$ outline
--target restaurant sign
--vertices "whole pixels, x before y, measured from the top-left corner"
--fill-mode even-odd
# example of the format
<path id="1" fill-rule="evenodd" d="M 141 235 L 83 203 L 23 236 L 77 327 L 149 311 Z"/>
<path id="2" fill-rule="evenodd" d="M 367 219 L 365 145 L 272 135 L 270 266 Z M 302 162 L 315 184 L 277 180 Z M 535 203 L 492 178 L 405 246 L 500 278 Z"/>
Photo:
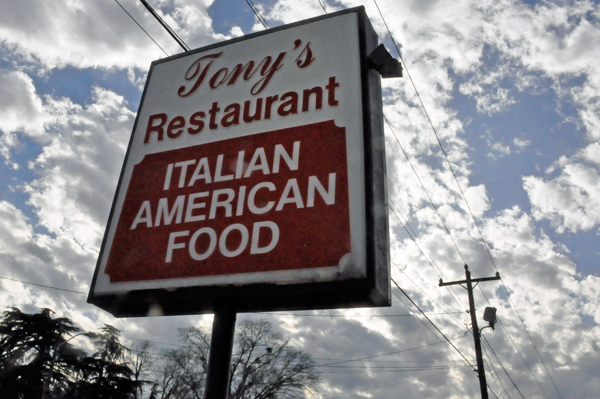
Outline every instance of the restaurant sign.
<path id="1" fill-rule="evenodd" d="M 117 316 L 144 316 L 148 314 L 178 314 L 210 312 L 220 305 L 243 311 L 390 305 L 390 300 L 385 180 L 385 159 L 381 117 L 381 91 L 378 73 L 368 67 L 367 56 L 377 46 L 377 39 L 362 7 L 222 42 L 152 63 L 108 222 L 88 300 Z"/>

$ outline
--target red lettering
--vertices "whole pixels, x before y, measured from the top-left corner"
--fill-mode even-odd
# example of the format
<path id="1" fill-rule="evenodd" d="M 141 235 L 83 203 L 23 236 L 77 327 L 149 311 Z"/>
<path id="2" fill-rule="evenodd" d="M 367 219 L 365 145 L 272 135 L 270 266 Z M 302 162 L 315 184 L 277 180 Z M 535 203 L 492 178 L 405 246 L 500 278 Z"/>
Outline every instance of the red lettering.
<path id="1" fill-rule="evenodd" d="M 306 89 L 303 91 L 302 112 L 307 112 L 309 108 L 310 99 L 310 95 L 314 93 L 316 95 L 315 104 L 315 109 L 322 109 L 322 93 L 323 91 L 321 87 L 318 86 L 311 89 Z"/>
<path id="2" fill-rule="evenodd" d="M 219 110 L 220 112 L 220 108 L 218 106 L 218 102 L 214 102 L 212 105 L 211 109 L 209 110 L 210 118 L 209 123 L 209 127 L 212 131 L 213 130 L 218 128 L 218 124 L 216 124 L 216 115 Z"/>
<path id="3" fill-rule="evenodd" d="M 253 86 L 251 90 L 251 94 L 255 95 L 259 93 L 264 89 L 271 79 L 276 71 L 282 67 L 282 60 L 286 53 L 282 51 L 278 56 L 276 60 L 271 64 L 271 55 L 264 58 L 265 63 L 262 68 L 260 72 L 263 77 Z"/>
<path id="4" fill-rule="evenodd" d="M 221 68 L 216 72 L 210 80 L 209 82 L 209 86 L 213 89 L 214 89 L 221 85 L 227 78 L 228 69 L 226 68 Z M 222 73 L 223 76 L 220 81 L 217 82 L 217 81 Z"/>
<path id="5" fill-rule="evenodd" d="M 249 111 L 251 101 L 245 101 L 244 105 L 243 116 L 243 120 L 245 123 L 249 123 L 255 120 L 260 120 L 261 118 L 262 106 L 262 98 L 258 98 L 256 102 L 255 110 L 254 115 L 250 115 L 249 116 L 250 110 Z"/>
<path id="6" fill-rule="evenodd" d="M 233 68 L 231 73 L 229 76 L 229 80 L 227 85 L 231 85 L 235 83 L 240 74 L 245 70 L 243 77 L 243 79 L 247 81 L 251 77 L 252 77 L 257 70 L 258 70 L 260 65 L 254 70 L 253 69 L 254 65 L 254 61 L 250 61 L 243 66 L 242 64 L 238 64 Z"/>
<path id="7" fill-rule="evenodd" d="M 163 113 L 158 114 L 150 115 L 146 131 L 144 142 L 146 145 L 149 141 L 151 132 L 156 132 L 158 141 L 163 141 L 163 126 L 166 122 L 168 118 L 167 114 Z M 154 120 L 159 120 L 159 125 L 154 125 Z"/>
<path id="8" fill-rule="evenodd" d="M 338 102 L 335 97 L 335 90 L 338 86 L 339 88 L 339 83 L 336 82 L 336 77 L 329 77 L 329 82 L 326 88 L 328 92 L 328 105 L 331 106 L 337 106 Z"/>
<path id="9" fill-rule="evenodd" d="M 295 92 L 288 92 L 283 94 L 280 101 L 284 101 L 284 99 L 288 98 L 290 99 L 286 101 L 279 106 L 277 112 L 281 116 L 286 116 L 292 114 L 297 114 L 298 104 L 298 94 Z"/>
<path id="10" fill-rule="evenodd" d="M 170 138 L 176 138 L 181 135 L 184 129 L 185 125 L 185 120 L 182 116 L 178 116 L 174 118 L 173 118 L 169 124 L 167 130 L 167 136 Z"/>
<path id="11" fill-rule="evenodd" d="M 221 120 L 221 125 L 224 127 L 228 127 L 234 125 L 239 125 L 240 107 L 239 103 L 234 103 L 227 106 L 223 111 L 227 113 Z"/>
<path id="12" fill-rule="evenodd" d="M 301 53 L 296 59 L 296 63 L 299 68 L 304 68 L 310 65 L 315 59 L 316 58 L 312 56 L 312 51 L 310 47 L 310 41 L 305 47 Z M 300 45 L 300 41 L 296 40 L 296 48 Z M 300 60 L 300 59 L 304 54 L 304 60 Z"/>
<path id="13" fill-rule="evenodd" d="M 279 96 L 277 95 L 273 96 L 270 96 L 266 98 L 265 110 L 264 115 L 264 119 L 270 119 L 271 113 L 271 107 L 274 102 L 278 100 Z"/>
<path id="14" fill-rule="evenodd" d="M 196 79 L 193 86 L 189 90 L 186 94 L 185 92 L 187 86 L 183 85 L 178 89 L 178 94 L 180 97 L 184 97 L 188 96 L 194 92 L 200 86 L 204 79 L 213 60 L 221 56 L 222 52 L 214 54 L 206 55 L 200 58 L 191 64 L 187 71 L 186 70 L 185 79 L 189 81 L 189 80 Z M 201 61 L 206 59 L 210 59 L 210 60 L 203 69 Z"/>
<path id="15" fill-rule="evenodd" d="M 205 117 L 205 113 L 201 111 L 194 113 L 190 118 L 190 123 L 192 126 L 196 126 L 196 128 L 191 127 L 187 129 L 189 134 L 193 134 L 192 135 L 200 133 L 204 127 L 205 122 L 201 119 Z"/>

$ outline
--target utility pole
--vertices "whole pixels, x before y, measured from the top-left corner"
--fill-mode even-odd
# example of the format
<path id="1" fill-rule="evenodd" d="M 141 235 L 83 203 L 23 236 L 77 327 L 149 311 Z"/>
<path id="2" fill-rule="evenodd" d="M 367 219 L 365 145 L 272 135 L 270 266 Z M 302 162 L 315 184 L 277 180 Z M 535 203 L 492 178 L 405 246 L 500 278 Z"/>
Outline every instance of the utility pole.
<path id="1" fill-rule="evenodd" d="M 489 277 L 474 279 L 471 278 L 471 274 L 468 268 L 468 265 L 465 265 L 466 280 L 455 281 L 451 282 L 443 282 L 441 278 L 439 281 L 439 286 L 446 286 L 459 284 L 468 291 L 470 313 L 472 322 L 474 341 L 476 353 L 477 369 L 480 385 L 481 395 L 482 399 L 488 399 L 487 383 L 486 380 L 482 354 L 480 338 L 480 331 L 478 327 L 473 295 L 473 282 L 476 282 L 475 286 L 480 282 L 486 281 L 499 280 L 501 275 L 497 272 L 495 277 Z M 462 285 L 466 283 L 466 287 Z"/>

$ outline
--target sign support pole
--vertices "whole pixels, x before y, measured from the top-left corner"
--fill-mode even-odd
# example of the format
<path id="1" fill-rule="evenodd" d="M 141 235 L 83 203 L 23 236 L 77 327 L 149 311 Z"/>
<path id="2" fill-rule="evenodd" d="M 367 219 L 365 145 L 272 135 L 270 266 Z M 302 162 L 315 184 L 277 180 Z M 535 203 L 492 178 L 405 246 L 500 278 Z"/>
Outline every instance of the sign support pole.
<path id="1" fill-rule="evenodd" d="M 229 390 L 230 376 L 230 369 L 236 319 L 236 312 L 228 308 L 216 308 L 214 316 L 211 343 L 208 365 L 206 385 L 204 399 L 227 399 Z"/>
<path id="2" fill-rule="evenodd" d="M 480 331 L 478 327 L 475 307 L 473 295 L 473 283 L 479 284 L 479 282 L 497 280 L 501 279 L 498 272 L 495 277 L 489 277 L 473 279 L 467 265 L 465 265 L 465 270 L 466 280 L 447 282 L 443 282 L 440 278 L 439 286 L 455 285 L 457 284 L 461 285 L 466 283 L 466 287 L 462 286 L 468 291 L 469 303 L 469 311 L 471 316 L 477 364 L 477 372 L 480 384 L 481 395 L 482 399 L 488 399 L 487 383 L 486 380 L 483 360 L 480 339 Z"/>

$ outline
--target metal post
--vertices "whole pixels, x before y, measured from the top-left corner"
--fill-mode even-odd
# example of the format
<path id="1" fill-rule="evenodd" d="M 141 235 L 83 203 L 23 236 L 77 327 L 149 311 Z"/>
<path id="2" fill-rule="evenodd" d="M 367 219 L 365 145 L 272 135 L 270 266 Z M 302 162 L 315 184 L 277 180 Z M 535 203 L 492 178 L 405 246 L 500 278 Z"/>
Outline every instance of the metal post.
<path id="1" fill-rule="evenodd" d="M 472 323 L 476 356 L 478 374 L 482 399 L 488 399 L 487 384 L 485 374 L 480 341 L 480 332 L 478 328 L 476 313 L 474 302 L 471 275 L 467 265 L 465 265 L 466 282 L 469 300 L 469 305 Z"/>
<path id="2" fill-rule="evenodd" d="M 204 397 L 206 399 L 227 399 L 229 390 L 231 361 L 236 317 L 236 312 L 229 309 L 216 309 L 214 317 L 207 374 L 206 387 Z"/>

